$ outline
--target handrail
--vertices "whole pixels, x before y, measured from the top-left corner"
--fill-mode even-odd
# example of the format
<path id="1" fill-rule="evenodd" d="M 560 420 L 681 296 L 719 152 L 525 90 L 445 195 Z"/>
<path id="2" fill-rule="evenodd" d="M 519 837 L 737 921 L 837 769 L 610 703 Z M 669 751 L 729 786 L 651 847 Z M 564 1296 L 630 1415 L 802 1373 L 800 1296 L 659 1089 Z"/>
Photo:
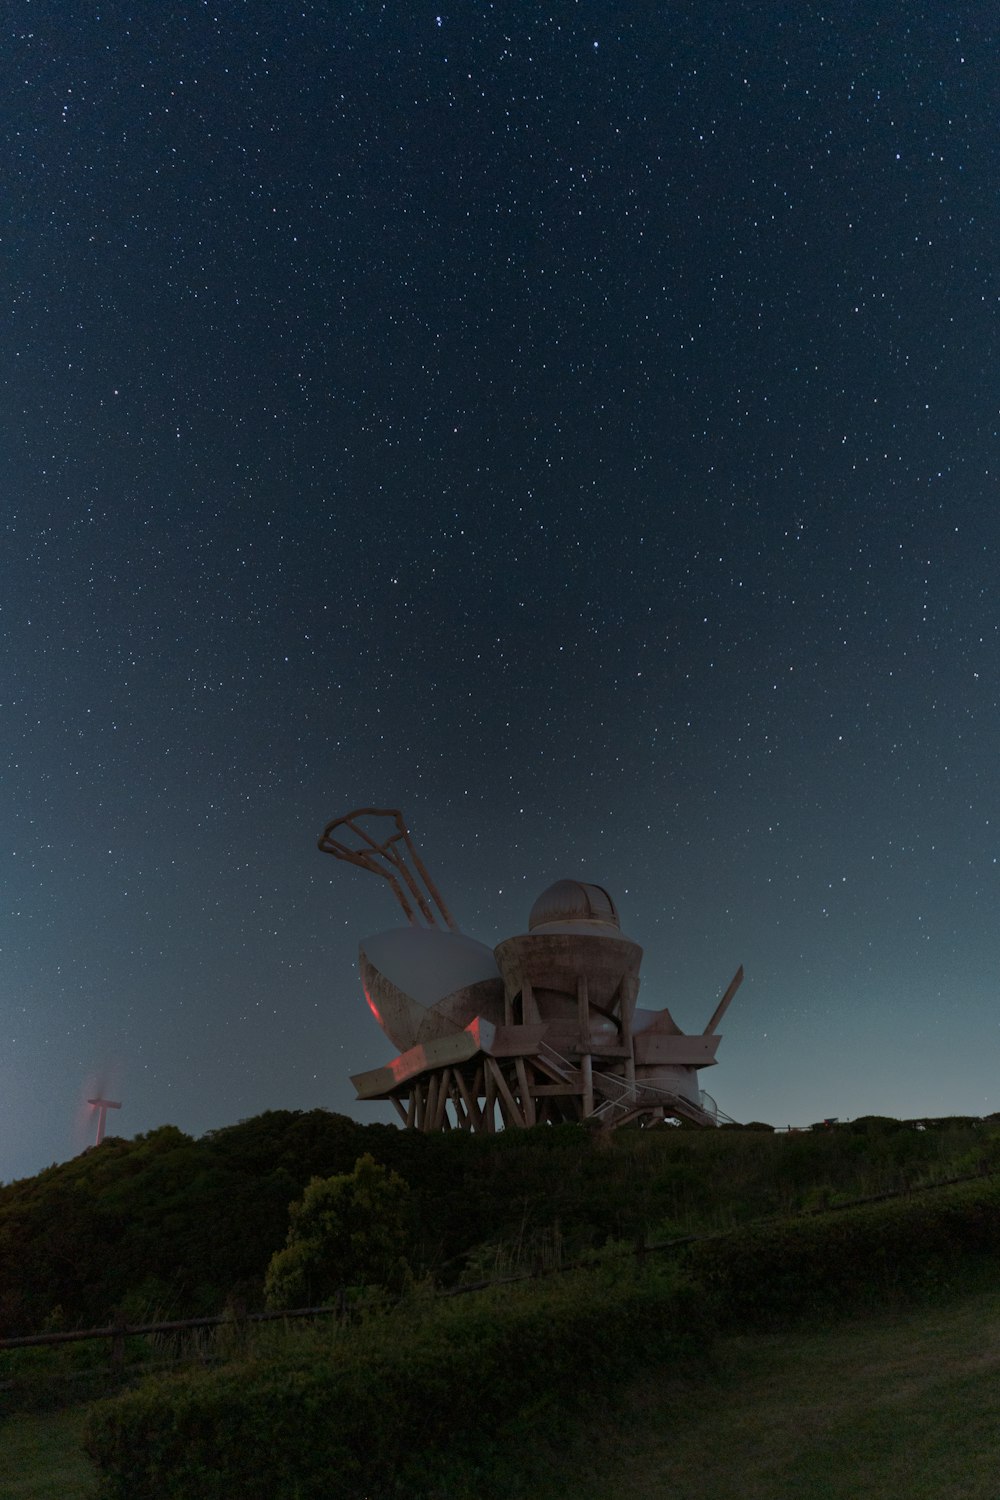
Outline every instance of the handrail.
<path id="1" fill-rule="evenodd" d="M 672 1111 L 697 1121 L 710 1120 L 717 1124 L 721 1122 L 736 1123 L 719 1110 L 713 1099 L 711 1110 L 679 1093 L 644 1080 L 629 1081 L 615 1074 L 594 1071 L 592 1076 L 595 1090 L 605 1096 L 602 1103 L 586 1118 L 593 1120 L 601 1120 L 617 1110 L 626 1115 L 631 1108 L 644 1103 L 669 1105 Z M 552 1072 L 568 1082 L 578 1070 L 571 1061 L 544 1040 L 538 1044 L 536 1057 Z M 706 1093 L 703 1097 L 711 1099 Z"/>
<path id="2" fill-rule="evenodd" d="M 577 1071 L 571 1061 L 558 1052 L 546 1041 L 542 1040 L 538 1045 L 536 1055 L 554 1071 L 568 1081 L 573 1073 Z"/>
<path id="3" fill-rule="evenodd" d="M 724 1124 L 737 1124 L 740 1123 L 720 1109 L 713 1096 L 704 1090 L 700 1090 L 701 1107 L 719 1123 Z"/>
<path id="4" fill-rule="evenodd" d="M 602 1073 L 594 1073 L 594 1085 L 606 1096 L 603 1103 L 591 1114 L 590 1119 L 600 1119 L 615 1110 L 628 1113 L 629 1107 L 649 1103 L 668 1105 L 676 1112 L 696 1120 L 700 1117 L 712 1119 L 713 1115 L 701 1105 L 676 1092 L 642 1080 L 631 1083 L 615 1075 Z M 618 1091 L 617 1096 L 607 1096 L 607 1085 Z"/>

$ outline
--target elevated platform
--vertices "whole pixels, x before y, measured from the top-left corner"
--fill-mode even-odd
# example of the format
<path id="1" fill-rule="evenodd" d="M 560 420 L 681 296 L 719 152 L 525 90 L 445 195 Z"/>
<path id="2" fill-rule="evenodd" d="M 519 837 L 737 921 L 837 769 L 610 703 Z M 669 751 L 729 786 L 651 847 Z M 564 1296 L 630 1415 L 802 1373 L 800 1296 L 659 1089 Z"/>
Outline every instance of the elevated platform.
<path id="1" fill-rule="evenodd" d="M 478 1017 L 460 1033 L 413 1047 L 384 1067 L 352 1076 L 359 1100 L 389 1100 L 407 1127 L 427 1132 L 454 1129 L 493 1134 L 496 1129 L 593 1120 L 607 1129 L 629 1123 L 649 1123 L 668 1118 L 683 1118 L 707 1127 L 718 1123 L 715 1113 L 683 1089 L 671 1089 L 635 1076 L 630 1054 L 622 1044 L 591 1042 L 588 1053 L 574 1059 L 556 1050 L 548 1041 L 548 1024 L 498 1026 Z M 714 1061 L 714 1048 L 697 1048 L 697 1063 L 687 1043 L 717 1042 L 717 1038 L 663 1037 L 677 1045 L 674 1063 L 701 1066 Z"/>

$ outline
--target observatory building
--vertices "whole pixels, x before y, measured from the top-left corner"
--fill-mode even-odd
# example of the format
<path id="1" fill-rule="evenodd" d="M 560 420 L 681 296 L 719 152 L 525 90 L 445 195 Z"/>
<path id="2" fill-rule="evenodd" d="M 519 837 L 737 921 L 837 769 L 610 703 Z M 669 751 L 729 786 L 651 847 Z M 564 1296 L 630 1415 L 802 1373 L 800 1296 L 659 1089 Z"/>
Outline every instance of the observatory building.
<path id="1" fill-rule="evenodd" d="M 566 878 L 546 888 L 532 906 L 525 933 L 506 938 L 494 950 L 459 931 L 425 868 L 398 810 L 359 809 L 329 823 L 319 840 L 319 849 L 386 878 L 408 923 L 361 940 L 360 968 L 365 997 L 376 1020 L 400 1053 L 385 1066 L 353 1077 L 359 1100 L 390 1100 L 407 1127 L 427 1131 L 457 1128 L 492 1133 L 499 1128 L 587 1120 L 611 1127 L 681 1118 L 709 1127 L 725 1118 L 699 1086 L 699 1071 L 713 1064 L 720 1039 L 717 1029 L 744 976 L 740 966 L 701 1035 L 683 1034 L 667 1010 L 651 1011 L 637 1006 L 642 948 L 623 933 L 615 901 L 602 887 Z"/>

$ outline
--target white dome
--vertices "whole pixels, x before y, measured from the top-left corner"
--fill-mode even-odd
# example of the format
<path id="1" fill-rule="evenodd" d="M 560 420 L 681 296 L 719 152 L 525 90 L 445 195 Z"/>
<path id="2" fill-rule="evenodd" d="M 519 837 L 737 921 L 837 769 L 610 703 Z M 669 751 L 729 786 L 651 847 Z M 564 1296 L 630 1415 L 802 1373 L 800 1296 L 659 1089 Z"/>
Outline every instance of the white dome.
<path id="1" fill-rule="evenodd" d="M 572 930 L 579 923 L 585 930 L 595 927 L 620 931 L 620 922 L 614 901 L 604 887 L 565 878 L 549 886 L 537 899 L 531 909 L 528 920 L 528 932 L 551 930 L 556 926 Z"/>

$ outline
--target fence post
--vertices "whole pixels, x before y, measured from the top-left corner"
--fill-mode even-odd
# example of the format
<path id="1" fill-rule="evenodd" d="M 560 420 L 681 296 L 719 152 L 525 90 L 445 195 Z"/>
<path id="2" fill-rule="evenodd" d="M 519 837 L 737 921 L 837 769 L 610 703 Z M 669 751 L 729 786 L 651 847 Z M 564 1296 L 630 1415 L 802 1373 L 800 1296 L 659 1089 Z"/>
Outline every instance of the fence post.
<path id="1" fill-rule="evenodd" d="M 643 1224 L 635 1231 L 634 1242 L 634 1266 L 636 1275 L 640 1277 L 645 1267 L 648 1250 L 647 1227 Z"/>
<path id="2" fill-rule="evenodd" d="M 227 1303 L 224 1322 L 219 1326 L 219 1333 L 223 1335 L 221 1342 L 228 1356 L 242 1357 L 246 1354 L 249 1343 L 249 1324 L 246 1300 L 241 1297 L 233 1297 Z"/>
<path id="3" fill-rule="evenodd" d="M 116 1311 L 111 1342 L 111 1371 L 113 1375 L 120 1376 L 124 1370 L 125 1360 L 127 1327 L 121 1313 Z"/>

